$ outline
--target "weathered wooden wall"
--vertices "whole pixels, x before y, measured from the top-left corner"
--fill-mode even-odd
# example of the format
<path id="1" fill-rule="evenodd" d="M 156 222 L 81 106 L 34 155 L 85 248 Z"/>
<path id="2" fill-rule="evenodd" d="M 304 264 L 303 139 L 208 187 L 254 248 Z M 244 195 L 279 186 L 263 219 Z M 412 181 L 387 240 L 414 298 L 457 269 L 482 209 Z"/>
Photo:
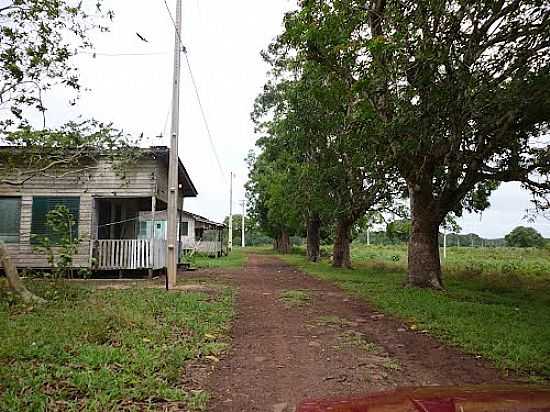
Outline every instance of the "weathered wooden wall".
<path id="1" fill-rule="evenodd" d="M 25 267 L 43 268 L 48 267 L 46 256 L 34 252 L 30 240 L 31 235 L 32 201 L 33 196 L 45 196 L 80 197 L 80 210 L 79 233 L 84 239 L 74 260 L 75 266 L 82 267 L 89 267 L 90 253 L 90 239 L 96 238 L 97 218 L 94 207 L 95 203 L 94 198 L 151 198 L 154 194 L 163 201 L 167 201 L 167 173 L 166 168 L 159 160 L 146 158 L 141 160 L 125 172 L 124 178 L 116 174 L 109 161 L 101 161 L 95 169 L 89 170 L 77 177 L 52 178 L 42 177 L 33 178 L 21 186 L 0 185 L 0 196 L 12 196 L 21 197 L 21 208 L 20 239 L 18 244 L 8 244 L 8 249 L 16 266 Z"/>

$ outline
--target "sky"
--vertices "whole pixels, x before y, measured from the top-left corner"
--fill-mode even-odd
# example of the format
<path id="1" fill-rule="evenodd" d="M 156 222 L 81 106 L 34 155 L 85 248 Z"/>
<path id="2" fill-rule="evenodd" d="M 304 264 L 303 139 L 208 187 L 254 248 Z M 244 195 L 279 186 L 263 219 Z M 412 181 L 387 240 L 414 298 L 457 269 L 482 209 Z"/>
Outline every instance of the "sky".
<path id="1" fill-rule="evenodd" d="M 295 7 L 295 0 L 183 0 L 183 21 L 182 40 L 185 45 L 213 139 L 212 146 L 205 128 L 187 68 L 183 65 L 180 111 L 180 155 L 199 193 L 198 198 L 185 200 L 185 209 L 220 221 L 229 213 L 229 173 L 234 172 L 233 212 L 239 213 L 239 203 L 244 197 L 244 184 L 247 178 L 247 168 L 244 159 L 256 140 L 250 116 L 254 102 L 267 78 L 268 66 L 261 60 L 260 53 L 282 30 L 283 14 Z M 76 106 L 68 106 L 69 95 L 58 89 L 47 94 L 47 126 L 54 127 L 80 116 L 113 122 L 115 126 L 135 135 L 143 134 L 150 139 L 143 144 L 168 145 L 173 63 L 174 29 L 163 0 L 138 1 L 132 0 L 105 0 L 105 6 L 113 10 L 115 17 L 108 33 L 97 33 L 92 37 L 97 55 L 79 55 L 77 59 L 83 86 L 89 89 L 83 92 Z M 491 197 L 491 207 L 482 214 L 466 215 L 459 220 L 463 233 L 475 232 L 486 238 L 502 237 L 519 224 L 536 227 L 545 237 L 550 237 L 550 221 L 540 218 L 533 224 L 522 220 L 529 205 L 529 195 L 515 183 L 503 184 Z M 166 0 L 175 16 L 175 0 Z M 213 146 L 219 155 L 221 168 L 217 164 Z M 140 40 L 136 32 L 148 41 Z"/>

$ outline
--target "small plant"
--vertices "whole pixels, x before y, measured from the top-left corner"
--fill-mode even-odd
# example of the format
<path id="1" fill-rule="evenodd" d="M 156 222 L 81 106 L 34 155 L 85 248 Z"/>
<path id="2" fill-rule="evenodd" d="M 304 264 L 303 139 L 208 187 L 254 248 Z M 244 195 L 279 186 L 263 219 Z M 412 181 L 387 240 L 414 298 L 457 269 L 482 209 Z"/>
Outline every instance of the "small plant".
<path id="1" fill-rule="evenodd" d="M 46 221 L 50 234 L 49 236 L 43 235 L 34 235 L 33 238 L 37 243 L 35 249 L 39 252 L 47 255 L 47 259 L 52 271 L 52 276 L 56 279 L 67 277 L 72 277 L 73 273 L 72 265 L 74 256 L 78 251 L 79 246 L 82 240 L 78 235 L 77 230 L 77 223 L 73 215 L 65 205 L 59 205 L 47 213 Z M 86 270 L 79 269 L 79 274 L 86 276 L 87 274 Z"/>
<path id="2" fill-rule="evenodd" d="M 306 304 L 310 302 L 311 298 L 307 292 L 303 290 L 287 290 L 282 293 L 279 299 L 286 304 L 291 307 L 296 306 L 301 306 Z"/>
<path id="3" fill-rule="evenodd" d="M 379 353 L 383 351 L 379 346 L 374 343 L 367 340 L 364 334 L 354 331 L 348 331 L 344 333 L 339 337 L 343 340 L 344 345 L 353 346 L 371 353 Z"/>
<path id="4" fill-rule="evenodd" d="M 389 358 L 385 360 L 383 364 L 383 367 L 390 370 L 396 371 L 400 370 L 401 367 L 398 361 L 394 359 Z"/>
<path id="5" fill-rule="evenodd" d="M 182 263 L 187 264 L 190 266 L 195 266 L 196 260 L 196 255 L 193 250 L 190 252 L 184 252 L 181 254 L 180 261 Z"/>
<path id="6" fill-rule="evenodd" d="M 338 327 L 342 327 L 349 323 L 348 321 L 335 315 L 326 315 L 328 316 L 323 316 L 319 317 L 318 321 L 318 325 L 321 326 Z"/>

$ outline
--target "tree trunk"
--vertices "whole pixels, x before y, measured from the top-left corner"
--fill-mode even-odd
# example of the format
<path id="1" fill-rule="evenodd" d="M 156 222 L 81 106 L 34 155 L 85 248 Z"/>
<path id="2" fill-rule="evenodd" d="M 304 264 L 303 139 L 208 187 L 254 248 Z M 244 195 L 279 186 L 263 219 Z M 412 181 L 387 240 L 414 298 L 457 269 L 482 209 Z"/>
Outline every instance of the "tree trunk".
<path id="1" fill-rule="evenodd" d="M 351 257 L 350 252 L 351 234 L 351 230 L 353 222 L 349 219 L 342 219 L 337 222 L 336 233 L 333 250 L 333 254 L 332 267 L 340 267 L 351 268 Z"/>
<path id="2" fill-rule="evenodd" d="M 274 248 L 277 252 L 282 254 L 286 254 L 290 253 L 290 239 L 287 231 L 281 231 L 277 237 L 274 241 Z"/>
<path id="3" fill-rule="evenodd" d="M 35 295 L 26 288 L 19 276 L 18 271 L 11 259 L 4 243 L 0 241 L 0 262 L 2 265 L 7 278 L 8 286 L 23 299 L 24 303 L 45 303 L 45 300 Z"/>
<path id="4" fill-rule="evenodd" d="M 408 247 L 408 286 L 424 288 L 443 289 L 438 237 L 440 222 L 437 214 L 432 210 L 430 196 L 410 190 L 410 200 L 412 219 L 411 235 Z"/>
<path id="5" fill-rule="evenodd" d="M 320 234 L 321 222 L 319 216 L 315 214 L 308 218 L 307 229 L 307 252 L 308 260 L 312 262 L 318 262 L 320 259 Z"/>

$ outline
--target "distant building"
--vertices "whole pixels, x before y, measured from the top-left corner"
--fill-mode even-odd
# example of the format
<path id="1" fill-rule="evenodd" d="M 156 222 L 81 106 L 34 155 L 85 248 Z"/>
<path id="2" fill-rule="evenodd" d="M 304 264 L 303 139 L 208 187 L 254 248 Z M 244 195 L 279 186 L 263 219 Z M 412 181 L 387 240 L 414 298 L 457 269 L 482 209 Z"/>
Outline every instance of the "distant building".
<path id="1" fill-rule="evenodd" d="M 221 256 L 224 250 L 223 234 L 224 224 L 218 223 L 201 216 L 187 211 L 183 211 L 179 213 L 179 221 L 178 228 L 181 244 L 182 251 L 195 251 L 212 256 Z M 163 211 L 153 214 L 150 212 L 140 212 L 138 239 L 149 239 L 151 238 L 165 240 L 167 228 L 167 211 Z"/>

